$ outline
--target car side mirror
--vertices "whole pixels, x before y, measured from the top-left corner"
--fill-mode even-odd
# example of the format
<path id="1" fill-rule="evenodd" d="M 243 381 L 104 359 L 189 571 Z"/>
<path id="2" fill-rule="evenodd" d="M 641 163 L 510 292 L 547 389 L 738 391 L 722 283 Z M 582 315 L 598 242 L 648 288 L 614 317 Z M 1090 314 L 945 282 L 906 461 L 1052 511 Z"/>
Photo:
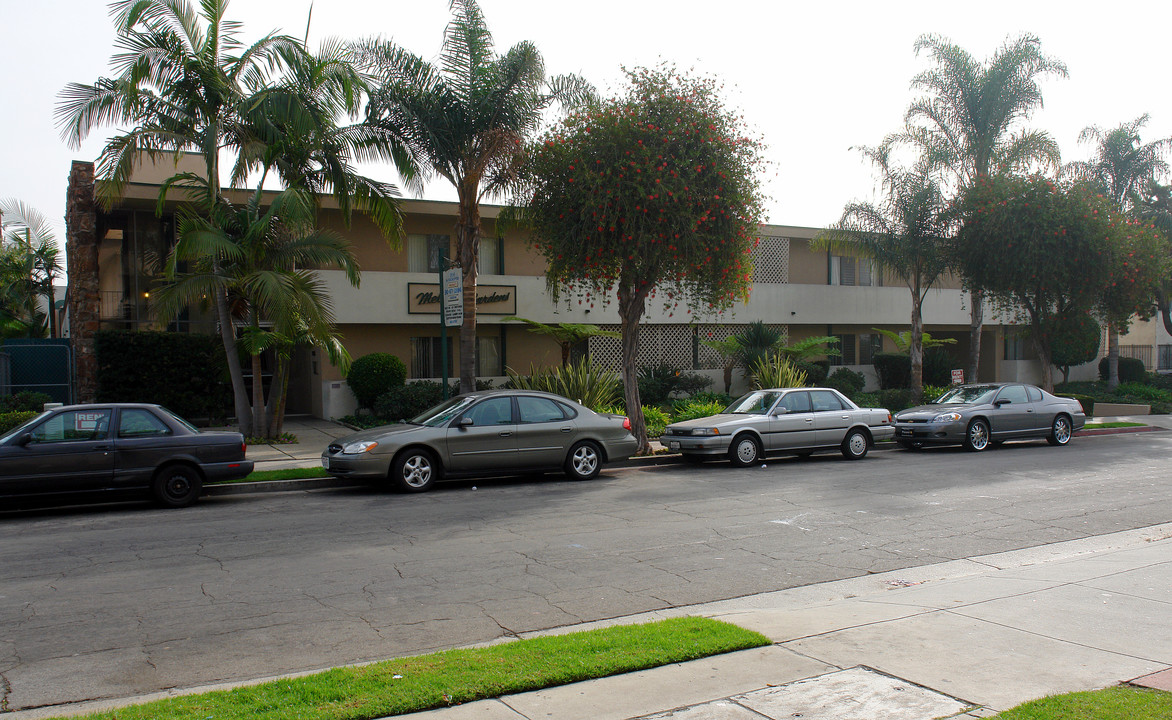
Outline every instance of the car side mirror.
<path id="1" fill-rule="evenodd" d="M 473 418 L 466 416 L 461 417 L 457 424 L 460 427 L 468 427 L 474 425 Z"/>
<path id="2" fill-rule="evenodd" d="M 1003 405 L 1008 404 L 1012 404 L 1012 401 L 1008 399 L 999 399 L 994 402 L 995 407 L 999 408 Z"/>
<path id="3" fill-rule="evenodd" d="M 789 412 L 788 408 L 783 407 L 779 407 L 774 409 L 772 414 L 776 416 L 787 414 Z"/>
<path id="4" fill-rule="evenodd" d="M 19 435 L 15 440 L 15 444 L 22 447 L 27 445 L 31 443 L 33 439 L 32 434 L 27 432 Z"/>

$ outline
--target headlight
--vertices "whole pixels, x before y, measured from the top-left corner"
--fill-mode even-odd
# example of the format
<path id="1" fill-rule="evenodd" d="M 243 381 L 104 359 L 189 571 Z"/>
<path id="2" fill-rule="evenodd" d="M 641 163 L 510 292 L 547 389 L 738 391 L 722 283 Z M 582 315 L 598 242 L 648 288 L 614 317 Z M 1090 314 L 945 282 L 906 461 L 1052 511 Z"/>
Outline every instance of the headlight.
<path id="1" fill-rule="evenodd" d="M 345 444 L 342 449 L 342 454 L 351 455 L 360 454 L 371 450 L 378 446 L 378 443 L 374 441 L 362 441 Z"/>
<path id="2" fill-rule="evenodd" d="M 960 413 L 954 412 L 945 413 L 935 416 L 932 421 L 933 423 L 950 422 L 955 422 L 961 420 L 962 417 Z"/>
<path id="3" fill-rule="evenodd" d="M 698 429 L 693 429 L 692 434 L 695 436 L 713 436 L 720 435 L 720 432 L 718 428 L 696 428 Z"/>

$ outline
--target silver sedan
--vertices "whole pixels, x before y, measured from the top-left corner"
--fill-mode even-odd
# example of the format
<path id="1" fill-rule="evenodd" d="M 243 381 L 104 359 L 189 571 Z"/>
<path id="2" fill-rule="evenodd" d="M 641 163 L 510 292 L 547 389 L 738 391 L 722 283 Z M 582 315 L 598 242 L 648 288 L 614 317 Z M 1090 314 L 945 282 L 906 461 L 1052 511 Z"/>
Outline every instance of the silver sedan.
<path id="1" fill-rule="evenodd" d="M 733 465 L 741 467 L 752 465 L 768 455 L 796 454 L 803 456 L 819 451 L 836 450 L 849 460 L 862 459 L 875 442 L 891 439 L 894 432 L 891 415 L 886 409 L 860 408 L 836 390 L 828 388 L 777 388 L 750 392 L 734 402 L 720 414 L 673 424 L 665 429 L 660 441 L 669 449 L 681 452 L 686 459 L 699 460 L 727 457 Z"/>
<path id="2" fill-rule="evenodd" d="M 601 415 L 564 397 L 535 391 L 497 390 L 459 395 L 404 423 L 380 427 L 345 436 L 331 443 L 321 455 L 322 466 L 333 476 L 386 481 L 408 492 L 422 492 L 444 477 L 463 477 L 563 470 L 570 478 L 588 480 L 598 474 L 604 463 L 628 458 L 638 449 L 627 418 L 615 415 Z"/>
<path id="3" fill-rule="evenodd" d="M 951 389 L 932 403 L 900 411 L 895 416 L 896 440 L 902 446 L 912 449 L 928 444 L 961 444 L 969 451 L 981 451 L 990 445 L 1013 439 L 1044 438 L 1052 445 L 1063 446 L 1069 442 L 1073 433 L 1085 425 L 1085 415 L 1078 400 L 1056 396 L 1032 385 L 1017 383 L 959 385 Z"/>

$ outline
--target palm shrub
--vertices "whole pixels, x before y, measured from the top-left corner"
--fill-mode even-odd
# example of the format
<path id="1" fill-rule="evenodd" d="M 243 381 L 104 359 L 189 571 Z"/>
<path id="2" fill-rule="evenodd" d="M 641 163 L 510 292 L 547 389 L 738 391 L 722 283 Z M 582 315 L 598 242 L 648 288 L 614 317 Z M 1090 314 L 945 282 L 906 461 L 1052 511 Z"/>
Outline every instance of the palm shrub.
<path id="1" fill-rule="evenodd" d="M 532 364 L 528 376 L 520 375 L 510 368 L 506 368 L 509 384 L 514 388 L 538 390 L 560 395 L 595 410 L 615 405 L 621 397 L 621 383 L 616 375 L 586 358 L 582 358 L 563 367 L 540 369 Z"/>
<path id="2" fill-rule="evenodd" d="M 722 413 L 729 403 L 724 403 L 708 401 L 685 400 L 687 401 L 677 401 L 673 410 L 673 422 L 678 422 L 705 417 Z"/>
<path id="3" fill-rule="evenodd" d="M 797 367 L 780 352 L 775 352 L 761 357 L 750 369 L 754 384 L 756 388 L 806 387 L 807 383 L 807 373 Z"/>
<path id="4" fill-rule="evenodd" d="M 346 378 L 348 384 L 358 401 L 359 408 L 372 409 L 379 398 L 394 388 L 405 386 L 407 371 L 405 363 L 395 355 L 380 352 L 368 354 L 357 359 L 352 363 Z"/>

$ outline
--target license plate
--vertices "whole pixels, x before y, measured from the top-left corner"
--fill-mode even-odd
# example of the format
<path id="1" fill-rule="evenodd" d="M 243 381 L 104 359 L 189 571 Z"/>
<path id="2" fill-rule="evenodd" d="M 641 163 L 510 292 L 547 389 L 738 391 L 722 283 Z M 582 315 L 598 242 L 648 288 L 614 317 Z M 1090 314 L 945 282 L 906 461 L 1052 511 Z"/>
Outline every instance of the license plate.
<path id="1" fill-rule="evenodd" d="M 679 441 L 669 441 L 669 450 L 679 450 L 681 446 Z"/>
<path id="2" fill-rule="evenodd" d="M 898 429 L 897 434 L 901 436 L 910 437 L 913 435 L 913 431 L 910 429 Z"/>
<path id="3" fill-rule="evenodd" d="M 329 457 L 322 457 L 321 461 L 324 469 L 329 469 L 330 461 Z"/>

